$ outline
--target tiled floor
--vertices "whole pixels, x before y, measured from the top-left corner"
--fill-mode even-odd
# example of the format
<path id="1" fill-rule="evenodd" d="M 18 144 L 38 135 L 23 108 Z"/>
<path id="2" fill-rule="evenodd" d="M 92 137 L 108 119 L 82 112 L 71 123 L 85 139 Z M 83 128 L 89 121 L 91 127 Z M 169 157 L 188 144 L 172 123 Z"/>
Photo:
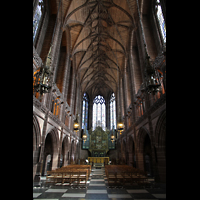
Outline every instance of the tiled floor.
<path id="1" fill-rule="evenodd" d="M 108 183 L 105 174 L 105 169 L 103 168 L 99 169 L 93 168 L 86 188 L 71 188 L 70 186 L 62 185 L 45 185 L 45 180 L 43 180 L 43 186 L 39 188 L 33 187 L 33 199 L 42 200 L 65 200 L 63 199 L 72 200 L 122 200 L 126 199 L 133 200 L 151 200 L 149 199 L 166 200 L 166 192 L 164 189 L 156 188 L 141 188 L 133 186 L 125 186 L 125 188 L 120 187 L 116 188 L 112 188 L 108 187 Z"/>

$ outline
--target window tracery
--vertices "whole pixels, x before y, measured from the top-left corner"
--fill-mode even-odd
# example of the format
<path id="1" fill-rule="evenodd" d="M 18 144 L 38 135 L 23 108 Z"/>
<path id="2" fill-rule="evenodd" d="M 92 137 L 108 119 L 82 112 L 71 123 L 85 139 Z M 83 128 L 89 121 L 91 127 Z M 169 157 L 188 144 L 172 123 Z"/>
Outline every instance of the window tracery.
<path id="1" fill-rule="evenodd" d="M 106 111 L 105 100 L 103 96 L 99 95 L 95 97 L 93 101 L 93 129 L 94 131 L 97 126 L 103 127 L 101 128 L 104 130 L 105 130 L 106 124 L 106 116 L 105 118 Z"/>
<path id="2" fill-rule="evenodd" d="M 39 0 L 35 13 L 33 20 L 33 42 L 34 40 L 38 29 L 42 14 L 43 10 L 43 6 L 44 4 L 43 0 Z"/>
<path id="3" fill-rule="evenodd" d="M 155 10 L 157 19 L 158 21 L 160 30 L 164 43 L 166 43 L 166 24 L 164 19 L 162 10 L 160 2 L 160 0 L 156 0 Z"/>

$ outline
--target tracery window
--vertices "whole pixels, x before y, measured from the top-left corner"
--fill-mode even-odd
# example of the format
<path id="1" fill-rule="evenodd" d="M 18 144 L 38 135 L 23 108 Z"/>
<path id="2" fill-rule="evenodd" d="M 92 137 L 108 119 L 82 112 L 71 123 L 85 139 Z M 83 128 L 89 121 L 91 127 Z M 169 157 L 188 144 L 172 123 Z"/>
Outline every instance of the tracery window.
<path id="1" fill-rule="evenodd" d="M 116 129 L 116 109 L 115 96 L 113 92 L 110 99 L 110 129 L 114 129 L 112 128 Z"/>
<path id="2" fill-rule="evenodd" d="M 93 129 L 94 131 L 97 126 L 103 127 L 102 128 L 105 132 L 106 122 L 106 113 L 105 98 L 104 100 L 103 96 L 99 95 L 95 97 L 93 101 Z"/>
<path id="3" fill-rule="evenodd" d="M 82 130 L 83 128 L 84 130 L 85 126 L 87 131 L 88 119 L 88 104 L 89 100 L 87 95 L 88 94 L 84 93 L 83 98 L 83 102 L 82 117 Z"/>
<path id="4" fill-rule="evenodd" d="M 43 10 L 43 0 L 39 0 L 39 2 L 37 6 L 33 20 L 33 42 L 34 40 L 38 29 L 42 14 Z"/>
<path id="5" fill-rule="evenodd" d="M 166 43 L 166 24 L 164 19 L 162 10 L 160 2 L 160 0 L 156 0 L 155 10 L 157 19 L 158 19 L 158 23 L 159 23 L 160 30 L 164 43 Z"/>

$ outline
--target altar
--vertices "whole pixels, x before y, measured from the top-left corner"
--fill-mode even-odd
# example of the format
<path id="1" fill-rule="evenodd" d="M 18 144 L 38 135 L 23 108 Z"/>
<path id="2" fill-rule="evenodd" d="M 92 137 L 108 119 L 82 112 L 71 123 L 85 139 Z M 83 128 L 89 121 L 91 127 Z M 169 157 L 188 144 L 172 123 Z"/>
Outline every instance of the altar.
<path id="1" fill-rule="evenodd" d="M 104 163 L 105 161 L 105 164 L 108 164 L 109 160 L 109 157 L 88 157 L 88 159 L 89 163 L 93 163 L 91 162 L 96 163 Z"/>

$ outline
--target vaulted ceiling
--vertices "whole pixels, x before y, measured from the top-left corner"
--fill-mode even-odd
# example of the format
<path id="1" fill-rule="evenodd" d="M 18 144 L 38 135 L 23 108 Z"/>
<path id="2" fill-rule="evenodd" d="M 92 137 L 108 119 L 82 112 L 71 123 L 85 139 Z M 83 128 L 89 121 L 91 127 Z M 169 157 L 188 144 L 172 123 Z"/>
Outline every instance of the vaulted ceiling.
<path id="1" fill-rule="evenodd" d="M 106 97 L 108 93 L 115 92 L 119 83 L 119 76 L 123 70 L 125 63 L 125 59 L 130 47 L 130 32 L 133 27 L 133 18 L 129 8 L 127 0 L 74 0 L 70 1 L 62 0 L 62 12 L 64 16 L 63 21 L 63 28 L 68 26 L 70 30 L 71 50 L 72 54 L 73 66 L 76 66 L 77 73 L 77 77 L 80 81 L 82 92 L 87 92 L 93 97 L 100 94 Z"/>

